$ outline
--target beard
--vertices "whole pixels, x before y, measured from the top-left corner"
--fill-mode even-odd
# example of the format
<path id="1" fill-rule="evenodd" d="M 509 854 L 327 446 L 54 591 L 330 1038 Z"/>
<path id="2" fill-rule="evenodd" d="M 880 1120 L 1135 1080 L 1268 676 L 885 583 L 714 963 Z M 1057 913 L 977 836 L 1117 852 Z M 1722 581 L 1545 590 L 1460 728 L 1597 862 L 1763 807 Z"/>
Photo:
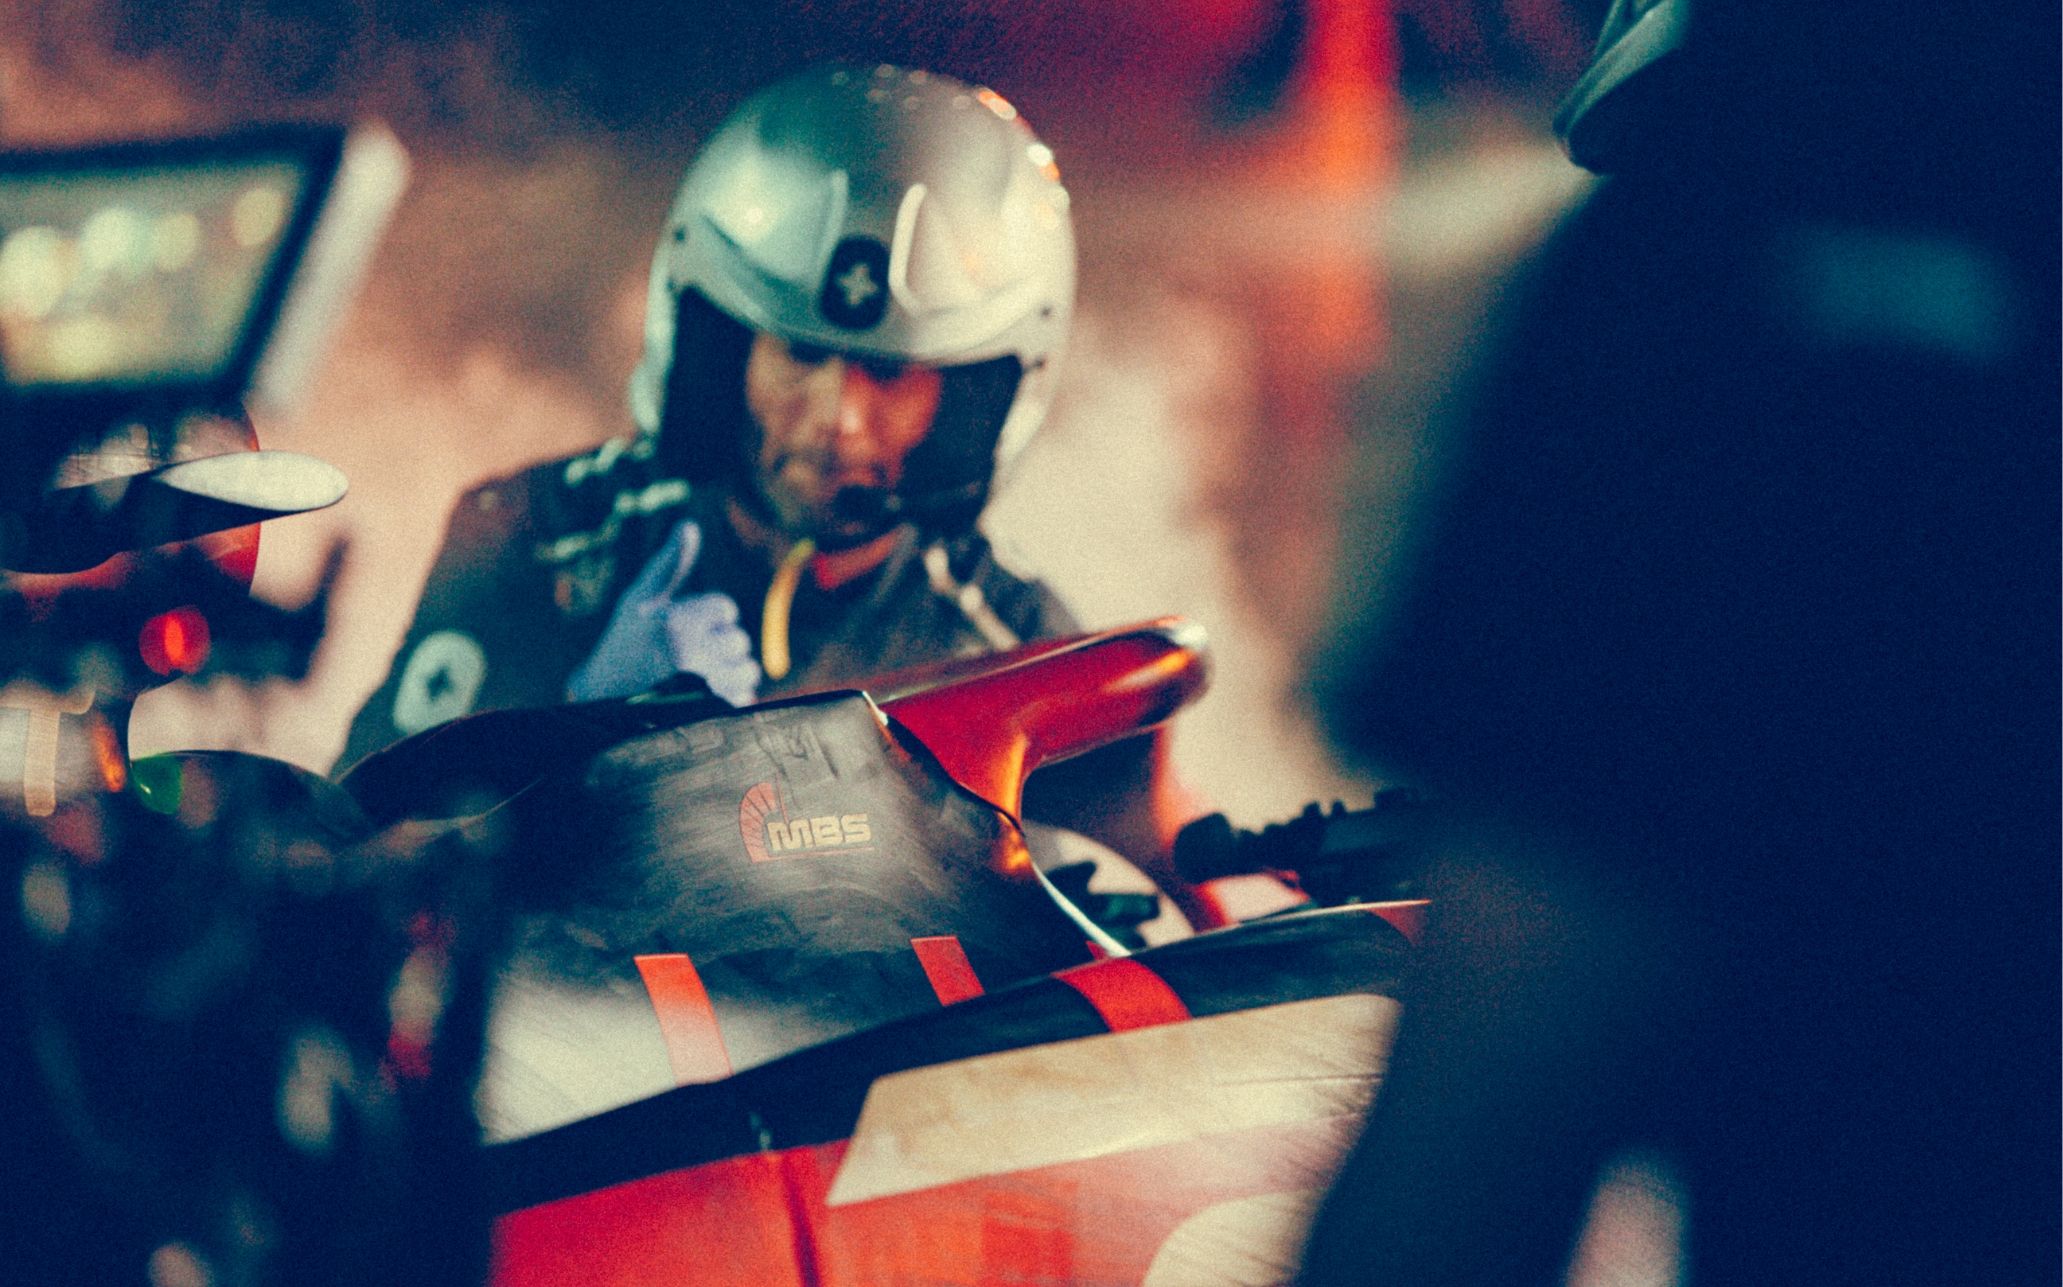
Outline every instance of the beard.
<path id="1" fill-rule="evenodd" d="M 777 527 L 794 539 L 809 538 L 823 551 L 839 551 L 868 543 L 902 522 L 902 501 L 881 470 L 873 470 L 864 480 L 844 482 L 829 488 L 802 488 L 787 481 L 793 459 L 784 457 L 754 481 L 758 498 Z"/>

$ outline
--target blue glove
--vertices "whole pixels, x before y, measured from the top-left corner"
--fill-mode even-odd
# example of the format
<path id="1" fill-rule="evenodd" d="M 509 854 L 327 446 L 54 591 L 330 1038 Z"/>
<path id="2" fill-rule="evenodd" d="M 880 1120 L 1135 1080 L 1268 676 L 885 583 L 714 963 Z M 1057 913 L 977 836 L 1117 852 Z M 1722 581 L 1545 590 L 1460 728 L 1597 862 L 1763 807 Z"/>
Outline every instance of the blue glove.
<path id="1" fill-rule="evenodd" d="M 762 674 L 747 634 L 740 626 L 737 602 L 721 592 L 680 594 L 700 551 L 701 533 L 694 520 L 683 520 L 622 595 L 598 644 L 569 680 L 565 695 L 575 701 L 628 696 L 647 691 L 683 670 L 701 676 L 713 692 L 734 706 L 753 703 Z"/>

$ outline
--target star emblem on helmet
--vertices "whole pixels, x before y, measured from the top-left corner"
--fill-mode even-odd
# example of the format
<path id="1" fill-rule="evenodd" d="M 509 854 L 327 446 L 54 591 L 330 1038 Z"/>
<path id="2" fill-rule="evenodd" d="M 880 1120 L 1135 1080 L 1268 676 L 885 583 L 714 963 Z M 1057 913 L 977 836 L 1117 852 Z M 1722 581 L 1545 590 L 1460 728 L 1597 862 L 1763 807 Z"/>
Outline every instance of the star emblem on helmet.
<path id="1" fill-rule="evenodd" d="M 832 324 L 848 330 L 864 330 L 878 325 L 886 312 L 889 296 L 885 286 L 888 262 L 888 249 L 881 241 L 870 237 L 855 236 L 839 241 L 827 266 L 818 300 L 819 311 Z"/>
<path id="2" fill-rule="evenodd" d="M 855 309 L 859 308 L 880 289 L 874 281 L 866 263 L 862 261 L 856 263 L 837 280 L 837 284 L 844 294 L 847 307 Z"/>

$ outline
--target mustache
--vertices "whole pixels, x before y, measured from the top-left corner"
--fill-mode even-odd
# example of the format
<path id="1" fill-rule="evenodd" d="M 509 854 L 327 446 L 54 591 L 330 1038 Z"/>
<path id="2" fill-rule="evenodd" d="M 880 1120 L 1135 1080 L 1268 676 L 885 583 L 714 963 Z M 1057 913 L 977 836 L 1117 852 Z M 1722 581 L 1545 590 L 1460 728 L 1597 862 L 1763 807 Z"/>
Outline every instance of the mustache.
<path id="1" fill-rule="evenodd" d="M 765 474 L 769 480 L 785 477 L 792 467 L 800 466 L 832 489 L 831 507 L 841 515 L 858 517 L 897 506 L 894 484 L 887 466 L 872 462 L 856 465 L 842 461 L 833 453 L 808 448 L 780 453 L 771 462 Z"/>
<path id="2" fill-rule="evenodd" d="M 795 466 L 802 466 L 819 477 L 828 480 L 847 478 L 864 480 L 849 485 L 888 488 L 891 484 L 889 467 L 876 459 L 856 463 L 842 458 L 836 450 L 818 446 L 804 446 L 776 452 L 765 467 L 769 475 L 778 476 Z"/>

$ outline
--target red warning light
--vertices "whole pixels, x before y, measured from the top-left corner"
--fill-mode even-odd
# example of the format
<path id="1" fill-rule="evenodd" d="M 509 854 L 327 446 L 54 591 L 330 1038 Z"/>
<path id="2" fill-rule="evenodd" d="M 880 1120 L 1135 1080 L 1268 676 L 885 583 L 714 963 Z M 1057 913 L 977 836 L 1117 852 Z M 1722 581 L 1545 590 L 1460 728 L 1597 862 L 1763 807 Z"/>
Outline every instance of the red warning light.
<path id="1" fill-rule="evenodd" d="M 210 633 L 206 618 L 196 608 L 186 606 L 173 609 L 150 618 L 140 630 L 139 649 L 143 661 L 150 670 L 158 675 L 195 674 L 206 661 L 210 645 Z"/>

